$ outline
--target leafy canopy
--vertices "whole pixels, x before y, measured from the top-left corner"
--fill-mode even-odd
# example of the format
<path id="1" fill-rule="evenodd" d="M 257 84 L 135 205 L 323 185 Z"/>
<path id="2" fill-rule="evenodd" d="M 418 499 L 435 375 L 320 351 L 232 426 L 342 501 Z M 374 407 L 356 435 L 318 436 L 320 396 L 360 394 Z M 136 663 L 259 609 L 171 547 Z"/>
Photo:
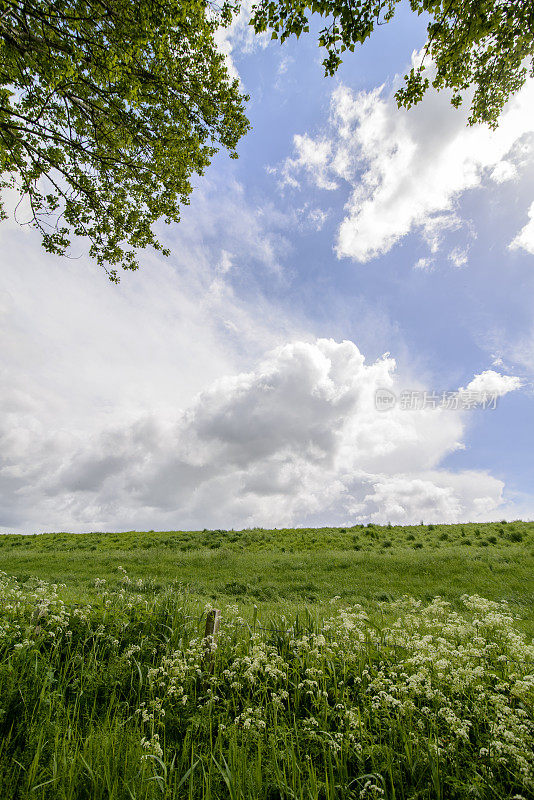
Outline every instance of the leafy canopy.
<path id="1" fill-rule="evenodd" d="M 497 128 L 498 118 L 507 99 L 523 86 L 530 66 L 530 76 L 534 76 L 534 0 L 410 0 L 411 9 L 419 15 L 425 11 L 431 18 L 427 28 L 428 38 L 421 62 L 405 76 L 406 83 L 395 95 L 399 107 L 409 108 L 420 101 L 431 83 L 437 89 L 453 89 L 452 103 L 456 108 L 462 103 L 463 93 L 470 88 L 474 88 L 468 124 L 486 123 L 492 128 Z M 273 38 L 279 38 L 283 43 L 289 36 L 309 32 L 309 15 L 316 13 L 327 19 L 328 24 L 319 32 L 319 45 L 326 49 L 327 55 L 323 62 L 326 75 L 333 75 L 342 62 L 341 55 L 370 37 L 376 26 L 387 23 L 393 18 L 398 0 L 261 0 L 254 10 L 251 23 L 257 33 L 271 29 Z M 435 65 L 435 75 L 431 80 L 424 75 L 425 67 L 424 60 L 428 57 Z"/>
<path id="2" fill-rule="evenodd" d="M 180 205 L 188 202 L 193 174 L 201 175 L 221 145 L 236 157 L 236 144 L 249 128 L 238 83 L 231 79 L 213 37 L 218 26 L 229 24 L 240 0 L 225 0 L 222 7 L 211 0 L 0 0 L 0 189 L 15 188 L 31 209 L 27 223 L 40 229 L 46 251 L 65 255 L 74 235 L 90 239 L 90 253 L 114 281 L 118 281 L 117 267 L 137 269 L 136 250 L 150 245 L 164 252 L 152 229 L 156 220 L 179 221 Z M 412 11 L 429 14 L 428 39 L 420 64 L 411 69 L 396 97 L 399 106 L 408 107 L 420 101 L 429 86 L 453 89 L 452 104 L 459 107 L 465 91 L 474 88 L 469 123 L 485 122 L 494 129 L 507 98 L 521 88 L 529 71 L 534 76 L 534 0 L 410 0 Z M 342 61 L 342 54 L 370 37 L 376 26 L 391 21 L 400 0 L 259 0 L 250 21 L 257 33 L 268 30 L 281 41 L 309 30 L 309 15 L 317 13 L 327 21 L 318 42 L 326 49 L 325 73 L 333 76 Z M 425 77 L 425 58 L 435 64 L 434 78 Z M 0 202 L 0 219 L 7 216 Z"/>
<path id="3" fill-rule="evenodd" d="M 203 0 L 0 0 L 0 189 L 15 188 L 30 206 L 29 224 L 40 229 L 45 249 L 58 255 L 67 252 L 73 235 L 89 237 L 90 253 L 117 283 L 117 267 L 137 269 L 135 249 L 151 245 L 165 253 L 151 227 L 161 217 L 168 223 L 179 220 L 180 205 L 189 202 L 192 175 L 202 173 L 221 144 L 236 158 L 236 144 L 249 127 L 237 80 L 230 79 L 225 62 L 214 41 L 215 28 L 229 23 L 238 6 L 228 0 L 221 8 Z M 7 217 L 0 205 L 0 217 Z"/>

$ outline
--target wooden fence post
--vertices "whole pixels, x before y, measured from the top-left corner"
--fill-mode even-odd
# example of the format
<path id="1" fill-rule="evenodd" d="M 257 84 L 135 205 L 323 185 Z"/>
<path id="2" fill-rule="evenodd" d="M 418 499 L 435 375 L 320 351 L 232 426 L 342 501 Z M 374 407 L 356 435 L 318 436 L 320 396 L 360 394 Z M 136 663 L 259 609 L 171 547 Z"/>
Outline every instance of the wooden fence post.
<path id="1" fill-rule="evenodd" d="M 207 614 L 204 638 L 204 655 L 203 664 L 205 671 L 209 672 L 213 671 L 214 646 L 219 629 L 221 612 L 219 609 L 211 609 Z"/>

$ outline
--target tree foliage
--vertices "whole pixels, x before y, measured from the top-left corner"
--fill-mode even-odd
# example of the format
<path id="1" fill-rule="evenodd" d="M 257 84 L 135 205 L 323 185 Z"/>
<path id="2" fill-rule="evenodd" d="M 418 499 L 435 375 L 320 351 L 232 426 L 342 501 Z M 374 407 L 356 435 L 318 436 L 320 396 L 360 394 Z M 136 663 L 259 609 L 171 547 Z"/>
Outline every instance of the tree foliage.
<path id="1" fill-rule="evenodd" d="M 117 267 L 137 268 L 135 250 L 150 245 L 164 251 L 151 228 L 157 220 L 178 221 L 180 205 L 188 202 L 193 174 L 202 174 L 220 145 L 236 158 L 236 143 L 249 128 L 237 80 L 231 79 L 213 37 L 217 26 L 228 24 L 237 6 L 230 1 L 220 8 L 204 0 L 0 0 L 0 188 L 15 187 L 31 208 L 29 223 L 40 230 L 46 250 L 59 254 L 67 252 L 73 236 L 89 237 L 91 256 L 118 282 Z"/>
<path id="2" fill-rule="evenodd" d="M 395 95 L 398 105 L 408 108 L 420 101 L 430 85 L 437 89 L 450 88 L 453 92 L 451 102 L 456 108 L 462 103 L 464 93 L 471 88 L 474 92 L 471 103 L 469 124 L 486 123 L 492 128 L 497 128 L 498 118 L 507 99 L 521 88 L 528 74 L 534 77 L 534 0 L 410 0 L 411 10 L 419 15 L 425 12 L 430 16 L 427 32 L 428 37 L 421 60 L 405 77 L 405 84 Z M 319 35 L 319 45 L 326 49 L 327 55 L 323 62 L 326 75 L 333 75 L 342 62 L 342 54 L 369 38 L 377 26 L 392 21 L 399 0 L 261 0 L 256 7 L 251 21 L 257 33 L 271 29 L 273 38 L 285 41 L 289 36 L 309 32 L 309 16 L 317 13 L 328 22 Z M 426 58 L 435 64 L 435 73 L 432 80 L 425 76 Z"/>

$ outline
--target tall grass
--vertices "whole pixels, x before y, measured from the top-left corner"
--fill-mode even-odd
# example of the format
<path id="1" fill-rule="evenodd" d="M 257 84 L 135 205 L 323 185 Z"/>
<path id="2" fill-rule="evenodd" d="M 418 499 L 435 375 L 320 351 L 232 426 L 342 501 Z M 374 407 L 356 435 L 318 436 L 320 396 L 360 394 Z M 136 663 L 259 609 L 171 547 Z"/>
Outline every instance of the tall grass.
<path id="1" fill-rule="evenodd" d="M 463 800 L 468 797 L 509 800 L 534 797 L 534 648 L 520 633 L 506 604 L 465 596 L 458 611 L 439 598 L 427 603 L 407 598 L 377 605 L 373 614 L 335 599 L 314 614 L 264 619 L 260 612 L 245 620 L 234 605 L 225 607 L 217 643 L 202 637 L 206 609 L 174 591 L 152 592 L 150 581 L 134 583 L 122 569 L 117 589 L 108 590 L 104 581 L 97 581 L 98 599 L 90 604 L 66 604 L 61 598 L 62 587 L 33 579 L 23 583 L 4 574 L 0 582 L 0 797 L 4 800 L 152 800 L 159 798 L 255 800 L 332 800 L 356 798 Z"/>

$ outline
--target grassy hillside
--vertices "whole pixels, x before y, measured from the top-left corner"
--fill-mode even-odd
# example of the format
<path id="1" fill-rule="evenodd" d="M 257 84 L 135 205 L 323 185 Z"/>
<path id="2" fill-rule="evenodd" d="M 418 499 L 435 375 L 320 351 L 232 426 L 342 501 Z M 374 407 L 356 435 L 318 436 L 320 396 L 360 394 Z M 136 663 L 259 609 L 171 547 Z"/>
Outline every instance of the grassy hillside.
<path id="1" fill-rule="evenodd" d="M 119 566 L 125 567 L 133 580 L 150 578 L 152 588 L 159 592 L 168 585 L 182 585 L 196 597 L 222 602 L 236 600 L 246 606 L 263 604 L 273 610 L 285 604 L 319 604 L 335 595 L 350 603 L 394 599 L 406 594 L 427 600 L 437 595 L 456 602 L 463 593 L 476 593 L 489 599 L 508 601 L 526 619 L 534 634 L 534 523 L 502 522 L 485 524 L 406 526 L 360 526 L 342 528 L 223 531 L 95 533 L 74 535 L 66 533 L 0 537 L 0 570 L 23 579 L 32 576 L 67 585 L 66 593 L 89 599 L 94 595 L 94 580 L 104 578 L 111 587 L 120 580 Z"/>
<path id="2" fill-rule="evenodd" d="M 4 800 L 348 800 L 490 800 L 534 797 L 534 524 L 517 522 L 473 525 L 274 530 L 66 534 L 0 537 L 0 756 L 0 797 Z M 203 635 L 207 608 L 216 605 L 223 613 L 215 650 Z"/>

